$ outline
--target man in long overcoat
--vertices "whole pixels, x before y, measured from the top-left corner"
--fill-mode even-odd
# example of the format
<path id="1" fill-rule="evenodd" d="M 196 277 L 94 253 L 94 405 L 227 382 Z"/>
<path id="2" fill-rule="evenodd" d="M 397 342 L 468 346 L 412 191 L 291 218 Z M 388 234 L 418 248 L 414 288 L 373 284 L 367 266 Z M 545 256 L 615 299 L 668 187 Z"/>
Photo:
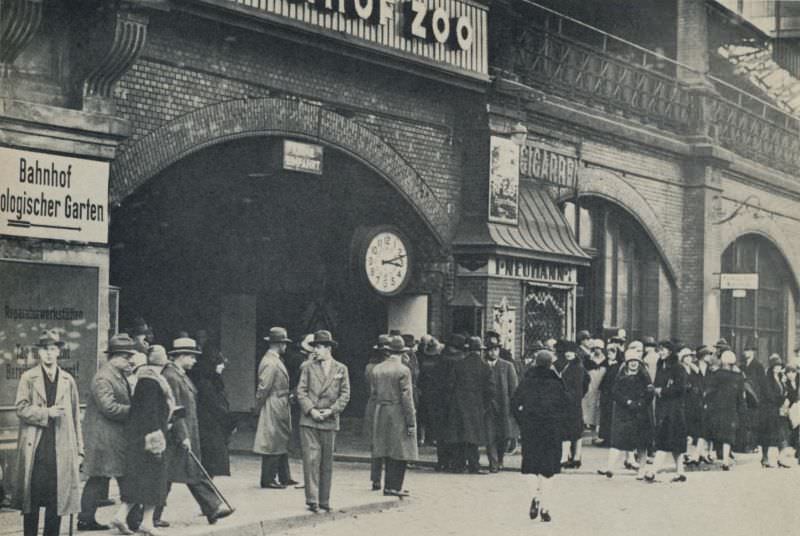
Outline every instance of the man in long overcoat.
<path id="1" fill-rule="evenodd" d="M 386 476 L 384 486 L 384 495 L 407 496 L 407 492 L 403 490 L 403 485 L 407 462 L 414 462 L 418 457 L 416 426 L 416 420 L 411 371 L 402 363 L 402 356 L 408 350 L 402 337 L 393 336 L 387 347 L 388 357 L 373 368 L 370 374 L 371 397 L 376 405 L 372 425 L 372 459 L 382 459 L 386 467 Z"/>
<path id="2" fill-rule="evenodd" d="M 464 468 L 464 458 L 459 446 L 452 442 L 449 436 L 449 419 L 452 402 L 453 374 L 453 369 L 456 363 L 463 360 L 466 341 L 462 335 L 454 334 L 449 340 L 433 370 L 431 386 L 435 393 L 431 397 L 430 412 L 433 436 L 437 445 L 437 470 L 442 471 L 462 472 Z"/>
<path id="3" fill-rule="evenodd" d="M 314 350 L 312 360 L 307 362 L 302 366 L 300 378 L 297 388 L 297 399 L 301 409 L 301 417 L 300 421 L 306 503 L 309 510 L 316 512 L 320 508 L 326 511 L 331 511 L 330 494 L 332 481 L 333 455 L 336 432 L 340 429 L 340 415 L 346 407 L 350 398 L 350 386 L 348 369 L 344 364 L 333 359 L 331 351 L 337 344 L 328 330 L 320 330 L 315 333 L 311 344 Z"/>
<path id="4" fill-rule="evenodd" d="M 489 461 L 489 471 L 496 474 L 503 466 L 504 456 L 508 440 L 517 438 L 519 432 L 515 421 L 511 413 L 510 400 L 518 385 L 518 377 L 513 363 L 500 357 L 501 346 L 499 339 L 489 336 L 487 342 L 486 362 L 492 371 L 494 388 L 492 401 L 488 409 L 486 421 L 487 439 L 487 454 Z"/>
<path id="5" fill-rule="evenodd" d="M 765 369 L 756 357 L 754 345 L 746 344 L 744 351 L 744 358 L 741 366 L 745 381 L 746 397 L 747 406 L 745 416 L 745 439 L 743 447 L 748 450 L 760 445 L 762 458 L 762 464 L 768 464 L 768 448 L 765 444 L 764 424 L 762 402 L 766 395 L 767 381 Z"/>
<path id="6" fill-rule="evenodd" d="M 125 333 L 113 336 L 106 351 L 107 361 L 97 372 L 92 380 L 90 391 L 86 406 L 83 429 L 85 436 L 86 453 L 83 468 L 84 474 L 88 476 L 81 499 L 81 512 L 78 517 L 78 530 L 108 530 L 109 526 L 97 522 L 95 516 L 99 499 L 108 496 L 109 478 L 116 478 L 121 490 L 122 486 L 120 481 L 125 473 L 125 424 L 129 414 L 131 400 L 131 388 L 126 376 L 130 368 L 130 359 L 136 352 L 133 339 Z"/>
<path id="7" fill-rule="evenodd" d="M 16 474 L 16 485 L 12 507 L 23 511 L 24 536 L 37 536 L 40 508 L 45 507 L 44 536 L 58 536 L 62 516 L 78 513 L 80 509 L 80 480 L 79 473 L 80 459 L 83 455 L 78 389 L 73 377 L 56 364 L 63 344 L 55 331 L 44 332 L 38 342 L 40 365 L 25 372 L 20 379 L 15 403 L 16 413 L 19 420 L 18 463 Z"/>
<path id="8" fill-rule="evenodd" d="M 203 474 L 202 470 L 192 457 L 192 453 L 199 459 L 199 426 L 197 416 L 196 389 L 187 373 L 195 364 L 197 355 L 201 354 L 194 340 L 186 336 L 174 340 L 173 349 L 168 352 L 171 360 L 163 369 L 162 374 L 171 388 L 176 405 L 183 408 L 184 415 L 176 418 L 167 442 L 166 454 L 169 488 L 174 483 L 185 483 L 210 524 L 214 524 L 218 519 L 231 515 L 232 510 L 223 504 Z M 161 520 L 162 507 L 156 509 L 155 520 Z"/>
<path id="9" fill-rule="evenodd" d="M 285 328 L 273 327 L 265 339 L 269 344 L 269 348 L 259 364 L 258 373 L 259 382 L 256 394 L 257 407 L 259 407 L 259 418 L 254 440 L 253 452 L 262 455 L 261 475 L 260 484 L 261 488 L 284 489 L 291 480 L 289 470 L 288 453 L 292 432 L 290 405 L 290 379 L 289 374 L 281 358 L 291 341 Z"/>
<path id="10" fill-rule="evenodd" d="M 452 372 L 452 397 L 450 407 L 448 435 L 450 441 L 461 446 L 466 459 L 467 471 L 474 474 L 481 474 L 479 463 L 479 445 L 486 445 L 486 432 L 485 421 L 487 408 L 491 406 L 494 395 L 493 374 L 483 359 L 481 354 L 484 347 L 479 337 L 469 337 L 467 344 L 467 352 L 464 358 L 454 364 Z"/>

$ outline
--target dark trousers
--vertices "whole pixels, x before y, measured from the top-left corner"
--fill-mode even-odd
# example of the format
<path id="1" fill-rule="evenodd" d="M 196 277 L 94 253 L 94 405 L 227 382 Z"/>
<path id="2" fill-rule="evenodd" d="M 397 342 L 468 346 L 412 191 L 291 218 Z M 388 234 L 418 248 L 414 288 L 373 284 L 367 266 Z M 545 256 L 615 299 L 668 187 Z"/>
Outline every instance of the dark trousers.
<path id="1" fill-rule="evenodd" d="M 372 483 L 376 483 L 380 485 L 382 481 L 382 476 L 384 465 L 385 458 L 372 458 L 371 462 L 370 473 L 370 478 Z M 388 479 L 388 466 L 387 468 L 387 481 Z"/>
<path id="2" fill-rule="evenodd" d="M 81 511 L 78 516 L 78 521 L 91 522 L 95 520 L 95 516 L 99 501 L 108 498 L 110 477 L 92 476 L 86 482 L 84 486 L 81 498 Z M 122 489 L 122 477 L 117 477 L 117 485 Z"/>
<path id="3" fill-rule="evenodd" d="M 260 486 L 264 487 L 268 484 L 275 482 L 286 485 L 291 479 L 288 457 L 288 454 L 282 454 L 278 455 L 262 455 Z"/>
<path id="4" fill-rule="evenodd" d="M 465 444 L 460 443 L 449 444 L 448 448 L 450 461 L 449 465 L 451 470 L 455 472 L 463 472 L 466 468 L 466 459 Z"/>
<path id="5" fill-rule="evenodd" d="M 58 536 L 60 531 L 61 517 L 57 515 L 57 508 L 54 506 L 45 508 L 45 515 L 43 536 Z M 40 514 L 40 510 L 37 506 L 32 513 L 23 514 L 24 536 L 37 536 Z"/>
<path id="6" fill-rule="evenodd" d="M 403 489 L 403 485 L 406 469 L 406 461 L 391 459 L 393 458 L 383 458 L 386 468 L 386 472 L 384 489 L 387 490 L 401 491 Z"/>
<path id="7" fill-rule="evenodd" d="M 478 445 L 469 443 L 462 444 L 462 450 L 464 458 L 466 461 L 467 470 L 470 472 L 476 472 L 480 470 L 479 456 L 479 452 Z"/>
<path id="8" fill-rule="evenodd" d="M 490 468 L 499 469 L 503 464 L 507 440 L 505 439 L 498 439 L 487 446 L 487 455 Z"/>
<path id="9" fill-rule="evenodd" d="M 221 501 L 209 483 L 206 479 L 195 482 L 186 484 L 190 492 L 197 503 L 200 507 L 203 515 L 208 516 L 212 514 L 219 508 Z M 159 506 L 155 508 L 154 516 L 154 520 L 160 520 L 165 506 Z M 168 495 L 173 483 L 169 483 L 167 487 L 167 493 Z"/>

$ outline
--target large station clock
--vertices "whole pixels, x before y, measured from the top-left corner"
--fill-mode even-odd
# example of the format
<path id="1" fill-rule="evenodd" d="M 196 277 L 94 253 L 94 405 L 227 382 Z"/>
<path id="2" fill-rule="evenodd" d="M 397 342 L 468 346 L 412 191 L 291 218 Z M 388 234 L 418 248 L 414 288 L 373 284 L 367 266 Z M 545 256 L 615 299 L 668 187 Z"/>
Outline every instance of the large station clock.
<path id="1" fill-rule="evenodd" d="M 403 235 L 395 228 L 386 226 L 372 229 L 364 237 L 362 253 L 362 267 L 368 283 L 377 293 L 386 296 L 395 295 L 402 291 L 409 281 L 411 273 L 411 261 L 409 244 Z"/>

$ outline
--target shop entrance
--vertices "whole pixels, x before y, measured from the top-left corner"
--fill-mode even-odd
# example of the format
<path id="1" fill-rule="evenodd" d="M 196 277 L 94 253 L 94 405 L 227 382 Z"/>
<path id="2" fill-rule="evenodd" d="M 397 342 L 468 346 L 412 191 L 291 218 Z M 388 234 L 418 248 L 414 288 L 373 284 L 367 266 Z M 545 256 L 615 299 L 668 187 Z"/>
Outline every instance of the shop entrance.
<path id="1" fill-rule="evenodd" d="M 140 315 L 155 329 L 157 342 L 168 345 L 177 332 L 206 329 L 231 362 L 225 376 L 234 410 L 249 411 L 254 403 L 257 361 L 265 349 L 264 337 L 272 325 L 285 325 L 296 342 L 305 333 L 324 328 L 331 330 L 340 345 L 334 355 L 350 367 L 354 393 L 350 411 L 359 412 L 365 397 L 361 375 L 376 335 L 387 331 L 394 300 L 377 295 L 359 273 L 352 246 L 356 229 L 389 224 L 409 237 L 417 266 L 436 250 L 435 240 L 410 204 L 392 186 L 355 159 L 324 146 L 321 175 L 281 170 L 282 138 L 257 137 L 216 144 L 178 162 L 140 187 L 112 212 L 111 243 L 111 283 L 120 287 L 120 325 L 124 328 Z"/>

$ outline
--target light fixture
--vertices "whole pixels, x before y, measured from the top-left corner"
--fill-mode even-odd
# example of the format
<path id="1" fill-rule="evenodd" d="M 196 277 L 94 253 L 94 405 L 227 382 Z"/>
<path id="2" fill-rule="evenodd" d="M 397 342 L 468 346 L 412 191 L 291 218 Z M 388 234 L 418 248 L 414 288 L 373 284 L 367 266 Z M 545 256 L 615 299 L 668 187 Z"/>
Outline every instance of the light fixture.
<path id="1" fill-rule="evenodd" d="M 524 145 L 526 141 L 528 133 L 528 129 L 523 123 L 518 121 L 517 123 L 513 125 L 510 131 L 510 136 L 512 141 L 516 144 L 520 146 Z"/>

